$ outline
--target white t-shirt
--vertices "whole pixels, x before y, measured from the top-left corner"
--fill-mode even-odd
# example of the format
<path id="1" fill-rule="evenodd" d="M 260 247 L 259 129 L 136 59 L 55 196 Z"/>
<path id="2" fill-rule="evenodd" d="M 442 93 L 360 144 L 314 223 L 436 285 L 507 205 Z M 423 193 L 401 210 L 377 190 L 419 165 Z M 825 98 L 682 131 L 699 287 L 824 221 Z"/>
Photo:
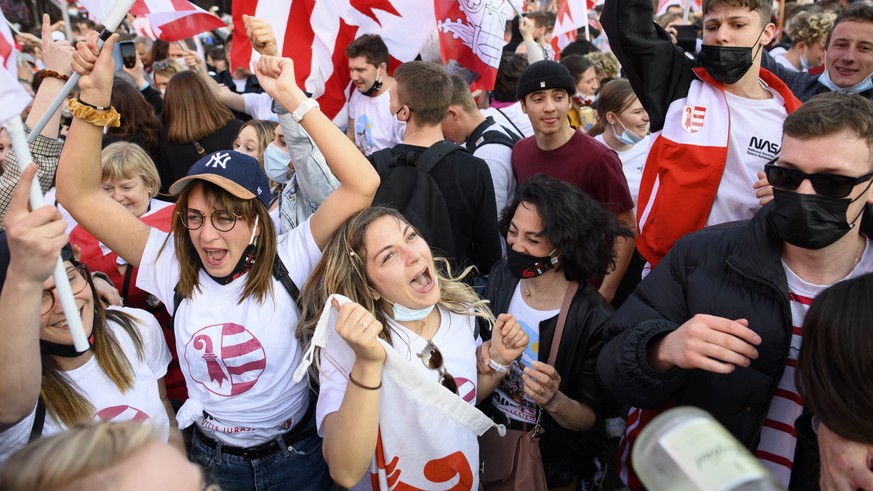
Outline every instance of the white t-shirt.
<path id="1" fill-rule="evenodd" d="M 492 398 L 493 405 L 511 419 L 529 423 L 536 423 L 536 403 L 524 393 L 523 368 L 538 360 L 540 342 L 539 333 L 539 326 L 540 322 L 558 315 L 561 309 L 545 311 L 535 309 L 527 305 L 522 296 L 520 285 L 517 285 L 507 311 L 514 316 L 529 338 L 529 345 L 525 349 L 520 359 L 515 361 L 511 364 L 509 373 L 504 377 L 494 391 Z"/>
<path id="2" fill-rule="evenodd" d="M 528 115 L 523 112 L 521 108 L 521 102 L 518 101 L 513 104 L 499 109 L 492 107 L 481 110 L 482 114 L 486 116 L 492 116 L 496 123 L 504 126 L 515 132 L 522 131 L 522 137 L 532 136 L 534 133 L 533 128 Z"/>
<path id="3" fill-rule="evenodd" d="M 773 90 L 768 89 L 774 97 L 764 100 L 755 100 L 743 98 L 725 92 L 730 115 L 730 132 L 728 140 L 728 150 L 725 169 L 705 226 L 710 226 L 733 221 L 750 219 L 761 206 L 752 186 L 758 180 L 757 173 L 764 170 L 764 165 L 779 154 L 782 137 L 782 126 L 787 114 L 782 97 Z"/>
<path id="4" fill-rule="evenodd" d="M 266 93 L 243 93 L 242 95 L 244 102 L 244 112 L 249 115 L 254 119 L 278 122 L 278 116 L 272 110 L 272 97 Z"/>
<path id="5" fill-rule="evenodd" d="M 352 90 L 348 106 L 349 115 L 348 119 L 354 121 L 355 141 L 357 147 L 367 156 L 378 150 L 392 147 L 401 142 L 405 131 L 405 125 L 396 120 L 390 110 L 390 91 L 386 91 L 382 94 L 375 97 L 365 96 L 355 89 Z"/>
<path id="6" fill-rule="evenodd" d="M 471 405 L 475 405 L 477 384 L 476 349 L 481 343 L 481 338 L 474 338 L 475 318 L 452 313 L 440 307 L 441 325 L 431 340 L 443 355 L 445 368 L 456 379 L 460 396 Z M 329 343 L 320 356 L 320 390 L 316 410 L 316 419 L 319 435 L 323 436 L 324 430 L 322 424 L 325 416 L 339 410 L 348 384 L 348 376 L 354 364 L 355 356 L 351 348 L 345 343 Z M 389 319 L 387 328 L 391 329 L 391 344 L 399 354 L 409 360 L 412 366 L 438 381 L 440 376 L 437 370 L 427 368 L 418 357 L 425 347 L 427 340 L 419 336 L 413 331 Z M 354 491 L 372 489 L 370 474 L 366 473 L 362 480 L 350 489 Z M 417 438 L 426 438 L 426 435 L 413 435 L 407 443 L 414 446 Z M 436 433 L 447 429 L 433 428 Z M 384 415 L 380 414 L 380 424 L 388 424 L 381 421 Z M 454 439 L 462 442 L 463 437 Z M 385 401 L 380 401 L 380 405 L 385 405 Z M 403 451 L 396 454 L 402 457 Z M 447 438 L 444 434 L 441 438 Z"/>
<path id="7" fill-rule="evenodd" d="M 803 336 L 802 326 L 806 315 L 815 297 L 831 285 L 813 284 L 805 281 L 798 276 L 783 262 L 783 268 L 785 272 L 789 289 L 789 298 L 792 315 L 791 342 L 785 369 L 771 403 L 761 431 L 761 438 L 755 455 L 786 489 L 790 481 L 797 440 L 794 427 L 796 419 L 803 413 L 804 405 L 795 383 L 795 374 L 798 356 L 801 348 Z M 870 248 L 866 247 L 858 264 L 851 273 L 839 281 L 858 277 L 873 270 L 873 254 L 869 254 Z"/>
<path id="8" fill-rule="evenodd" d="M 790 71 L 795 72 L 799 71 L 792 63 L 792 62 L 787 59 L 786 55 L 787 51 L 785 52 L 781 52 L 773 55 L 771 51 L 771 55 L 775 61 Z"/>
<path id="9" fill-rule="evenodd" d="M 640 184 L 643 171 L 653 139 L 650 135 L 646 135 L 643 140 L 636 144 L 626 151 L 621 151 L 615 150 L 622 163 L 622 167 L 634 204 L 636 205 L 638 198 Z M 593 137 L 598 141 L 610 148 L 604 138 L 603 134 Z M 612 131 L 609 127 L 605 131 Z"/>
<path id="10" fill-rule="evenodd" d="M 134 386 L 122 393 L 111 379 L 102 370 L 96 358 L 92 356 L 83 366 L 65 373 L 71 383 L 91 404 L 96 410 L 93 420 L 150 422 L 156 429 L 163 441 L 167 441 L 169 433 L 169 418 L 160 397 L 158 382 L 166 373 L 171 356 L 159 324 L 153 315 L 143 310 L 112 306 L 107 310 L 117 310 L 134 316 L 137 320 L 134 325 L 139 329 L 143 343 L 143 360 L 139 358 L 133 341 L 122 327 L 112 322 L 108 324 L 132 367 Z M 0 463 L 4 462 L 10 455 L 27 444 L 35 417 L 35 407 L 33 412 L 21 421 L 4 432 L 0 432 Z M 67 427 L 61 422 L 54 419 L 50 413 L 46 412 L 42 436 L 45 437 L 66 431 Z"/>
<path id="11" fill-rule="evenodd" d="M 238 304 L 248 276 L 244 274 L 228 285 L 219 285 L 201 269 L 199 276 L 199 291 L 195 289 L 192 300 L 181 301 L 175 319 L 176 347 L 181 368 L 188 386 L 189 398 L 177 416 L 181 428 L 193 421 L 206 433 L 230 445 L 244 447 L 256 445 L 287 431 L 297 423 L 305 413 L 309 403 L 308 386 L 304 383 L 294 384 L 292 373 L 300 360 L 301 350 L 294 334 L 298 316 L 297 308 L 281 283 L 273 279 L 272 292 L 262 304 L 250 298 Z M 173 238 L 157 229 L 152 229 L 140 265 L 137 286 L 159 298 L 170 312 L 173 308 L 174 289 L 180 279 L 180 267 L 174 252 Z M 308 221 L 279 238 L 278 252 L 294 283 L 301 288 L 322 254 L 311 234 Z M 168 237 L 169 243 L 159 255 L 159 250 Z"/>
<path id="12" fill-rule="evenodd" d="M 512 148 L 499 143 L 493 143 L 480 146 L 473 152 L 473 156 L 483 159 L 489 167 L 495 193 L 495 197 L 498 219 L 504 208 L 511 202 L 514 197 L 517 184 L 513 173 L 511 160 Z M 489 127 L 486 132 L 494 131 L 508 135 L 501 125 L 496 124 Z"/>

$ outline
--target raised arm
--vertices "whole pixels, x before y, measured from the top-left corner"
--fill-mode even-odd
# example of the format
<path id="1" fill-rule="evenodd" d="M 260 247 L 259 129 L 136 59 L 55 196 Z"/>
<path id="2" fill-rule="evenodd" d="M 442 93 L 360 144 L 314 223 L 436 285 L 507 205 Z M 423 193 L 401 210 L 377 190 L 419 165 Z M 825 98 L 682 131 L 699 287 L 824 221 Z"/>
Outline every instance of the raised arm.
<path id="1" fill-rule="evenodd" d="M 354 214 L 370 205 L 380 182 L 378 175 L 371 164 L 328 118 L 317 107 L 307 112 L 301 122 L 302 126 L 321 150 L 331 171 L 340 182 L 340 186 L 330 195 L 313 215 L 310 224 L 313 238 L 322 249 L 341 224 Z M 292 59 L 262 56 L 256 68 L 258 79 L 264 90 L 288 111 L 293 112 L 307 99 L 306 94 L 296 84 Z"/>
<path id="2" fill-rule="evenodd" d="M 314 209 L 318 208 L 339 185 L 339 181 L 332 173 L 321 151 L 298 123 L 294 121 L 290 114 L 279 115 L 279 120 L 289 153 L 290 159 L 294 164 L 299 192 L 305 200 L 311 204 Z"/>
<path id="3" fill-rule="evenodd" d="M 151 229 L 121 205 L 101 190 L 101 142 L 104 128 L 88 122 L 78 117 L 74 117 L 67 142 L 61 156 L 57 174 L 57 199 L 84 228 L 133 266 L 138 267 Z M 91 31 L 86 35 L 86 42 L 80 42 L 74 56 L 73 69 L 82 75 L 79 81 L 81 100 L 94 106 L 109 107 L 114 70 L 112 51 L 118 35 L 113 35 L 98 52 L 97 45 L 98 33 Z M 106 111 L 93 110 L 99 115 Z"/>
<path id="4" fill-rule="evenodd" d="M 692 69 L 693 63 L 684 53 L 682 49 L 674 45 L 669 34 L 653 21 L 653 6 L 650 0 L 606 0 L 600 21 L 608 37 L 612 51 L 620 61 L 623 71 L 630 81 L 634 91 L 649 114 L 652 133 L 662 129 L 668 106 L 674 100 L 686 96 L 689 82 L 693 77 Z"/>
<path id="5" fill-rule="evenodd" d="M 4 340 L 0 345 L 0 373 L 5 374 L 0 379 L 0 432 L 8 429 L 33 411 L 41 388 L 41 365 L 39 350 L 40 301 L 44 282 L 51 274 L 61 249 L 68 239 L 64 232 L 65 224 L 57 208 L 45 205 L 32 212 L 28 211 L 28 191 L 35 174 L 35 167 L 31 164 L 22 175 L 20 184 L 15 190 L 5 222 L 10 255 L 10 261 L 0 296 L 0 336 Z"/>

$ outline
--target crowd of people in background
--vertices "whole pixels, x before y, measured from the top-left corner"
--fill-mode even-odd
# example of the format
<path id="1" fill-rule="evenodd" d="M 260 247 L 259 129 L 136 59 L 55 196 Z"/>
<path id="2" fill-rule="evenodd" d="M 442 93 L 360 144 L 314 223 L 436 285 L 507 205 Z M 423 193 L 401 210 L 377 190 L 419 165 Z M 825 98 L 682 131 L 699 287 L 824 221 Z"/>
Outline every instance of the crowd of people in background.
<path id="1" fill-rule="evenodd" d="M 5 126 L 0 131 L 0 489 L 190 489 L 263 490 L 480 489 L 480 435 L 493 428 L 543 433 L 538 439 L 547 489 L 574 491 L 644 489 L 632 468 L 631 449 L 648 422 L 673 406 L 692 405 L 707 411 L 748 449 L 784 489 L 873 490 L 873 367 L 871 207 L 873 197 L 873 5 L 868 1 L 703 0 L 700 5 L 672 0 L 607 0 L 597 3 L 576 40 L 561 46 L 551 41 L 560 2 L 527 1 L 508 22 L 493 90 L 473 90 L 462 72 L 422 56 L 397 66 L 379 34 L 362 34 L 345 48 L 351 82 L 342 113 L 329 118 L 303 86 L 293 60 L 282 56 L 270 20 L 243 16 L 248 41 L 261 56 L 248 68 L 229 63 L 229 29 L 174 43 L 133 35 L 128 21 L 99 48 L 98 25 L 84 18 L 21 29 L 19 80 L 35 98 L 22 115 L 28 134 L 75 72 L 79 83 L 30 145 L 34 163 L 21 167 Z M 63 262 L 89 345 L 76 349 L 52 273 L 58 256 Z M 117 66 L 112 51 L 120 41 L 134 44 L 136 63 Z M 33 181 L 45 192 L 45 206 L 32 209 L 26 200 Z"/>

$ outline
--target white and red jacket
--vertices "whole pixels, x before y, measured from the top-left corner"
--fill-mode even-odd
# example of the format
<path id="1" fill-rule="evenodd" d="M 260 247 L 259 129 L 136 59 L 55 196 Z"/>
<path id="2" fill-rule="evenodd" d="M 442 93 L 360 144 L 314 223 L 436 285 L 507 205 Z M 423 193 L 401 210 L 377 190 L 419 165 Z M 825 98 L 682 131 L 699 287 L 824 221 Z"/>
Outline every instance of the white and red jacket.
<path id="1" fill-rule="evenodd" d="M 654 266 L 663 258 L 677 240 L 686 234 L 703 228 L 709 215 L 724 171 L 727 158 L 731 119 L 726 97 L 722 85 L 711 77 L 705 69 L 697 67 L 692 70 L 698 78 L 690 82 L 686 96 L 672 101 L 667 108 L 663 128 L 654 140 L 643 171 L 638 199 L 637 218 L 639 229 L 636 248 Z M 761 69 L 760 76 L 763 82 L 782 96 L 789 114 L 802 105 L 784 83 L 767 70 Z"/>

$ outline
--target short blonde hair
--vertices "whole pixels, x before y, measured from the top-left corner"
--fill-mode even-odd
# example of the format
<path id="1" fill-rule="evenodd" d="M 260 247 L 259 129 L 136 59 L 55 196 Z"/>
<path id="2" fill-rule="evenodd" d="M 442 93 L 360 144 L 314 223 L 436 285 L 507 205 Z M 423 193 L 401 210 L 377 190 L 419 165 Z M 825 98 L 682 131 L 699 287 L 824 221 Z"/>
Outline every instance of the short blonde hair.
<path id="1" fill-rule="evenodd" d="M 141 177 L 146 186 L 150 188 L 150 197 L 154 198 L 158 194 L 161 182 L 155 164 L 143 148 L 136 144 L 128 142 L 115 142 L 103 149 L 101 161 L 102 173 L 102 182 L 113 180 L 119 180 L 132 179 L 136 177 Z"/>
<path id="2" fill-rule="evenodd" d="M 151 425 L 130 421 L 122 423 L 91 422 L 76 426 L 63 433 L 39 440 L 25 447 L 8 459 L 0 471 L 0 489 L 8 491 L 42 491 L 92 489 L 104 489 L 100 484 L 109 485 L 112 481 L 111 467 L 120 463 L 142 449 L 150 443 L 158 440 Z"/>

